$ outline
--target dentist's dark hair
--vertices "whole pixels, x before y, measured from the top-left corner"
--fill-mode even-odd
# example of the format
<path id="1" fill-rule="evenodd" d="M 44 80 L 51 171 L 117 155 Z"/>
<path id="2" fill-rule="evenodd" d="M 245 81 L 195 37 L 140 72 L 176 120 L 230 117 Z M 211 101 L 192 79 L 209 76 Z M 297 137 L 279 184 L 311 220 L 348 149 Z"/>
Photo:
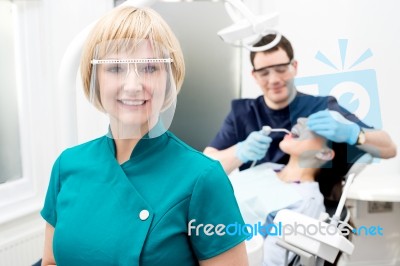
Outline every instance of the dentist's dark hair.
<path id="1" fill-rule="evenodd" d="M 292 46 L 290 42 L 286 37 L 282 35 L 280 40 L 277 45 L 267 50 L 260 52 L 250 52 L 250 60 L 253 67 L 254 67 L 254 59 L 257 53 L 268 53 L 276 51 L 280 48 L 285 51 L 291 61 L 294 57 L 294 52 Z M 266 45 L 270 43 L 275 39 L 276 35 L 277 34 L 268 34 L 270 35 L 265 35 L 262 39 L 252 46 L 254 47 L 258 47 Z"/>

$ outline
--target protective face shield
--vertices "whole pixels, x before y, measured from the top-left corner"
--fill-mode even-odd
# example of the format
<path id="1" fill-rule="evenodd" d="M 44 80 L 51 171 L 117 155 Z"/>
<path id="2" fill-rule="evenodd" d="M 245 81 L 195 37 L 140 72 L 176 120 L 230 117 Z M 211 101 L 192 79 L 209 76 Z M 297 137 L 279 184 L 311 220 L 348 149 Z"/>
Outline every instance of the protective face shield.
<path id="1" fill-rule="evenodd" d="M 308 168 L 317 168 L 321 167 L 323 163 L 332 159 L 333 155 L 332 151 L 326 144 L 326 140 L 312 131 L 307 127 L 307 118 L 298 118 L 297 123 L 291 130 L 291 138 L 298 142 L 296 146 L 298 150 L 302 152 L 299 158 L 300 158 L 299 162 L 301 167 Z"/>
<path id="2" fill-rule="evenodd" d="M 101 106 L 110 119 L 110 128 L 109 137 L 116 139 L 128 139 L 155 138 L 164 133 L 171 125 L 176 105 L 176 89 L 171 67 L 172 60 L 167 51 L 162 45 L 151 40 L 119 39 L 99 43 L 96 47 L 92 64 L 92 71 L 90 87 L 90 102 Z"/>
<path id="3" fill-rule="evenodd" d="M 292 128 L 291 132 L 293 136 L 293 138 L 295 138 L 298 140 L 305 140 L 309 139 L 311 140 L 317 137 L 317 135 L 310 130 L 308 129 L 306 124 L 307 122 L 307 118 L 298 118 L 297 120 L 297 124 Z"/>

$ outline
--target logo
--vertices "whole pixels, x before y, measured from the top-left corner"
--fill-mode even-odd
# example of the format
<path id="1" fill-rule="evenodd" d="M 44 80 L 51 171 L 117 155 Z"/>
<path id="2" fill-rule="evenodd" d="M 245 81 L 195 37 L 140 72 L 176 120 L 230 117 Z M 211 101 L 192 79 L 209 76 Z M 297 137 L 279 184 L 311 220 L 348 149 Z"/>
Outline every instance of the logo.
<path id="1" fill-rule="evenodd" d="M 332 73 L 313 76 L 298 77 L 295 81 L 296 87 L 307 93 L 310 87 L 314 90 L 312 94 L 323 96 L 331 95 L 335 97 L 340 105 L 355 115 L 366 124 L 377 129 L 382 128 L 376 72 L 374 69 L 352 70 L 361 64 L 365 61 L 373 56 L 371 49 L 367 49 L 359 55 L 355 61 L 347 63 L 347 53 L 348 39 L 338 39 L 340 55 L 341 66 L 335 65 L 323 52 L 318 51 L 315 56 L 316 60 L 332 69 Z"/>
<path id="2" fill-rule="evenodd" d="M 343 236 L 346 236 L 352 233 L 356 235 L 373 236 L 383 236 L 383 229 L 380 225 L 374 226 L 361 226 L 358 228 L 354 228 L 350 225 L 349 224 L 342 221 L 338 221 L 338 226 L 337 226 Z"/>
<path id="3" fill-rule="evenodd" d="M 191 219 L 188 224 L 188 235 L 190 236 L 194 235 L 198 236 L 203 235 L 208 236 L 241 235 L 245 235 L 247 240 L 253 239 L 253 236 L 260 235 L 264 237 L 268 236 L 278 236 L 284 239 L 288 236 L 304 235 L 308 236 L 323 235 L 321 236 L 330 235 L 337 235 L 348 236 L 351 232 L 356 235 L 373 236 L 383 236 L 383 229 L 380 225 L 374 226 L 361 226 L 358 228 L 354 228 L 345 222 L 339 221 L 337 225 L 327 223 L 320 221 L 316 224 L 312 224 L 306 225 L 295 222 L 294 224 L 282 224 L 282 222 L 267 224 L 262 224 L 259 222 L 256 224 L 244 224 L 234 223 L 226 225 L 222 224 L 212 225 L 214 224 L 195 224 L 197 219 Z"/>

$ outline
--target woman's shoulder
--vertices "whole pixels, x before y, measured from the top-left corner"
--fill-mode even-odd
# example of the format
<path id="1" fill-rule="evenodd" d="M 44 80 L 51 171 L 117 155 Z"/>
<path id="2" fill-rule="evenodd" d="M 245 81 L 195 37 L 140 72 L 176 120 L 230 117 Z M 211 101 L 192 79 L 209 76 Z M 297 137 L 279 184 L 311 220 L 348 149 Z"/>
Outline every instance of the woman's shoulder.
<path id="1" fill-rule="evenodd" d="M 60 154 L 59 158 L 63 158 L 63 160 L 67 160 L 72 159 L 75 161 L 79 158 L 91 157 L 96 156 L 100 156 L 99 150 L 103 147 L 105 141 L 107 141 L 107 136 L 103 136 L 77 145 L 66 149 Z"/>
<path id="2" fill-rule="evenodd" d="M 178 153 L 182 153 L 187 156 L 191 156 L 196 158 L 200 160 L 203 160 L 209 162 L 215 161 L 209 157 L 205 155 L 201 152 L 192 147 L 168 130 L 166 133 L 169 141 L 168 142 L 176 151 Z"/>
<path id="3" fill-rule="evenodd" d="M 63 151 L 66 152 L 70 152 L 74 153 L 77 152 L 81 152 L 84 150 L 85 150 L 96 147 L 104 141 L 105 141 L 106 137 L 107 136 L 103 136 L 84 142 L 68 148 Z"/>
<path id="4" fill-rule="evenodd" d="M 167 135 L 169 139 L 168 144 L 170 147 L 168 148 L 174 151 L 173 157 L 180 163 L 186 163 L 185 167 L 191 168 L 192 167 L 199 168 L 218 167 L 220 166 L 219 162 L 205 155 L 201 152 L 195 149 L 180 139 L 172 133 L 168 131 Z"/>

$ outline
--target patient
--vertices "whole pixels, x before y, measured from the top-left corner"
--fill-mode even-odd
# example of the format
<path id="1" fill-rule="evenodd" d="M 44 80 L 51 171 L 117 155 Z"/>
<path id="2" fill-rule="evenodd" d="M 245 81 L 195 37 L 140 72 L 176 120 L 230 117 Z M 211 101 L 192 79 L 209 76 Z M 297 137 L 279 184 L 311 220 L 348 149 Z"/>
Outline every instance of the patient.
<path id="1" fill-rule="evenodd" d="M 307 118 L 299 118 L 296 125 L 292 129 L 291 134 L 286 135 L 279 145 L 281 150 L 291 156 L 288 163 L 279 172 L 275 172 L 266 164 L 262 164 L 230 175 L 230 179 L 243 217 L 246 223 L 252 225 L 265 223 L 265 227 L 257 231 L 264 236 L 268 235 L 264 242 L 264 265 L 268 266 L 273 265 L 284 265 L 285 254 L 285 250 L 275 244 L 276 237 L 272 231 L 265 232 L 271 228 L 268 224 L 272 224 L 277 212 L 282 209 L 290 209 L 308 216 L 318 219 L 321 213 L 325 212 L 324 201 L 324 197 L 320 190 L 320 183 L 329 183 L 324 180 L 324 176 L 320 177 L 320 172 L 323 167 L 327 166 L 335 156 L 335 152 L 330 147 L 332 143 L 320 136 L 307 129 L 306 124 Z M 289 260 L 290 262 L 295 254 L 289 254 Z M 317 175 L 320 180 L 317 181 Z"/>
<path id="2" fill-rule="evenodd" d="M 334 158 L 334 151 L 330 148 L 326 139 L 318 135 L 307 129 L 306 124 L 307 118 L 299 118 L 297 123 L 293 128 L 291 134 L 286 135 L 279 145 L 282 151 L 290 155 L 289 163 L 277 174 L 279 179 L 290 184 L 300 194 L 302 199 L 284 208 L 293 210 L 314 218 L 319 218 L 320 214 L 325 211 L 324 202 L 324 198 L 320 191 L 318 182 L 316 182 L 316 177 L 322 166 Z M 285 250 L 275 244 L 276 240 L 276 236 L 268 236 L 264 242 L 264 266 L 277 265 L 284 265 Z M 278 210 L 267 215 L 266 223 L 271 224 Z M 290 253 L 288 261 L 290 262 L 294 255 Z"/>
<path id="3" fill-rule="evenodd" d="M 291 156 L 286 166 L 266 163 L 244 170 L 233 173 L 229 176 L 242 215 L 247 225 L 264 225 L 261 229 L 254 226 L 246 228 L 254 231 L 247 232 L 250 240 L 256 231 L 264 237 L 264 266 L 277 265 L 284 265 L 285 254 L 286 250 L 280 247 L 275 243 L 277 238 L 273 231 L 264 232 L 274 227 L 267 225 L 272 224 L 277 212 L 282 209 L 290 209 L 316 219 L 325 211 L 326 204 L 330 202 L 337 203 L 341 195 L 342 181 L 355 160 L 364 152 L 355 147 L 340 143 L 331 142 L 307 129 L 306 124 L 307 118 L 299 118 L 296 125 L 292 129 L 292 133 L 285 136 L 278 146 L 285 152 Z M 294 253 L 289 253 L 288 262 L 293 262 Z"/>

